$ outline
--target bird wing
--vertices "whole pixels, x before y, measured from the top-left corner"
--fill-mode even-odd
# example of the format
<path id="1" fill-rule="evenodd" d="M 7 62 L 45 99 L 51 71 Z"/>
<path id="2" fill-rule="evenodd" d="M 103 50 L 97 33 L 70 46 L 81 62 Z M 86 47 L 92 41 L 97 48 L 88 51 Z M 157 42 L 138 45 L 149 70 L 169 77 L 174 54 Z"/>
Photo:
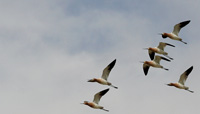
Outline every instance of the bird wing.
<path id="1" fill-rule="evenodd" d="M 93 102 L 97 104 L 98 104 L 102 96 L 106 94 L 109 90 L 109 88 L 104 90 L 103 90 L 95 94 L 94 97 Z"/>
<path id="2" fill-rule="evenodd" d="M 148 71 L 150 66 L 144 63 L 143 66 L 143 70 L 145 75 L 147 75 Z"/>
<path id="3" fill-rule="evenodd" d="M 160 64 L 161 56 L 156 55 L 153 61 L 154 61 L 159 64 Z"/>
<path id="4" fill-rule="evenodd" d="M 116 62 L 116 59 L 110 63 L 103 71 L 102 76 L 103 79 L 107 80 L 108 77 L 110 72 L 114 66 Z"/>
<path id="5" fill-rule="evenodd" d="M 164 49 L 166 46 L 167 45 L 172 47 L 176 47 L 173 45 L 168 43 L 160 42 L 158 46 L 158 48 L 164 51 Z"/>
<path id="6" fill-rule="evenodd" d="M 179 23 L 174 26 L 174 28 L 173 33 L 178 36 L 178 34 L 181 28 L 182 28 L 191 22 L 189 21 L 191 20 L 186 20 L 188 21 L 184 21 Z"/>
<path id="7" fill-rule="evenodd" d="M 193 70 L 193 66 L 190 67 L 190 68 L 186 70 L 183 74 L 182 73 L 178 82 L 182 84 L 183 86 L 188 76 L 191 72 Z"/>
<path id="8" fill-rule="evenodd" d="M 164 43 L 167 45 L 172 47 L 176 47 L 173 45 L 168 43 Z"/>
<path id="9" fill-rule="evenodd" d="M 165 46 L 166 48 L 166 43 L 160 42 L 158 46 L 158 48 L 164 51 Z"/>
<path id="10" fill-rule="evenodd" d="M 151 60 L 153 60 L 155 55 L 155 52 L 154 52 L 150 50 L 148 50 L 149 55 Z"/>
<path id="11" fill-rule="evenodd" d="M 170 60 L 164 57 L 156 55 L 154 59 L 155 62 L 159 64 L 160 64 L 160 60 L 162 59 L 163 60 L 169 61 L 170 63 Z"/>

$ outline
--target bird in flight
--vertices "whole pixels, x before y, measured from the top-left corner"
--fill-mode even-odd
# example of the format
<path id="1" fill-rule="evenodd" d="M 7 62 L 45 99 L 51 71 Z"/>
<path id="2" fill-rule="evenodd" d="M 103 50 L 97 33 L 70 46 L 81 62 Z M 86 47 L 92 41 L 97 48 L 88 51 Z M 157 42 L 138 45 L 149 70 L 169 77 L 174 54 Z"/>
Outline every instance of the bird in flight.
<path id="1" fill-rule="evenodd" d="M 95 94 L 94 97 L 93 102 L 85 101 L 83 101 L 85 102 L 80 104 L 82 104 L 90 106 L 92 108 L 97 109 L 101 109 L 108 112 L 109 110 L 104 109 L 104 107 L 99 105 L 100 104 L 98 104 L 102 96 L 106 94 L 109 90 L 109 88 L 104 90 L 103 90 Z"/>
<path id="2" fill-rule="evenodd" d="M 170 57 L 169 57 L 167 52 L 164 51 L 164 48 L 167 46 L 176 47 L 173 45 L 168 43 L 160 42 L 158 46 L 157 47 L 153 47 L 145 48 L 143 49 L 147 49 L 150 57 L 152 61 L 154 59 L 155 53 L 161 54 L 167 57 L 172 60 L 174 59 Z"/>
<path id="3" fill-rule="evenodd" d="M 147 75 L 148 71 L 151 65 L 151 67 L 153 67 L 157 68 L 161 68 L 165 70 L 169 70 L 168 69 L 163 67 L 164 66 L 160 65 L 160 60 L 162 60 L 160 59 L 165 60 L 170 62 L 170 60 L 161 56 L 156 55 L 154 59 L 151 61 L 146 61 L 142 62 L 143 64 L 143 70 L 145 75 Z"/>
<path id="4" fill-rule="evenodd" d="M 114 60 L 105 68 L 104 68 L 101 78 L 94 78 L 87 81 L 90 82 L 98 82 L 99 84 L 106 85 L 113 87 L 117 89 L 119 88 L 117 87 L 112 85 L 112 83 L 108 82 L 107 79 L 110 73 L 116 62 L 116 59 Z"/>
<path id="5" fill-rule="evenodd" d="M 174 26 L 173 32 L 169 33 L 164 33 L 166 32 L 162 33 L 161 34 L 163 38 L 167 38 L 167 37 L 173 40 L 177 40 L 183 42 L 184 44 L 188 44 L 185 42 L 181 40 L 183 39 L 179 37 L 178 34 L 180 32 L 181 28 L 185 27 L 186 25 L 190 23 L 190 20 L 186 20 L 188 21 L 184 21 L 179 23 Z"/>
<path id="6" fill-rule="evenodd" d="M 190 68 L 185 71 L 185 72 L 181 74 L 179 81 L 176 83 L 170 83 L 166 85 L 171 86 L 173 86 L 177 88 L 186 90 L 193 93 L 193 91 L 189 90 L 189 87 L 185 86 L 185 82 L 188 76 L 191 72 L 193 70 L 193 66 L 190 67 Z"/>

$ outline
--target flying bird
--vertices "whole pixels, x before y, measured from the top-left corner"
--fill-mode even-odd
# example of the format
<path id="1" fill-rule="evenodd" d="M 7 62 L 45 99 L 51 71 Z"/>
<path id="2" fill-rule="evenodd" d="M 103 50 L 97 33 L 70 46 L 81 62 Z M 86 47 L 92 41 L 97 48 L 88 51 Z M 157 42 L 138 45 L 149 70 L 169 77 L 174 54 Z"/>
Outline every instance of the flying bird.
<path id="1" fill-rule="evenodd" d="M 101 78 L 94 78 L 87 81 L 90 82 L 98 82 L 99 84 L 106 85 L 113 87 L 117 89 L 119 88 L 117 87 L 112 85 L 112 83 L 108 82 L 107 79 L 110 73 L 116 62 L 116 59 L 110 63 L 103 71 Z"/>
<path id="2" fill-rule="evenodd" d="M 104 109 L 104 107 L 99 105 L 100 104 L 98 104 L 102 96 L 106 94 L 109 90 L 109 88 L 104 90 L 103 90 L 95 94 L 94 97 L 93 102 L 85 101 L 83 101 L 85 102 L 80 104 L 84 104 L 90 106 L 92 108 L 97 109 L 101 109 L 108 112 L 109 110 Z"/>
<path id="3" fill-rule="evenodd" d="M 183 39 L 179 37 L 178 34 L 180 32 L 181 28 L 185 27 L 186 25 L 190 23 L 190 20 L 186 20 L 188 21 L 184 21 L 179 23 L 174 26 L 173 32 L 169 33 L 165 33 L 165 32 L 161 34 L 163 38 L 167 38 L 168 37 L 171 39 L 180 41 L 184 43 L 184 44 L 188 44 L 185 42 L 181 40 Z"/>
<path id="4" fill-rule="evenodd" d="M 167 70 L 169 69 L 165 68 L 161 65 L 160 64 L 160 60 L 162 59 L 170 62 L 170 60 L 166 58 L 156 55 L 154 59 L 155 60 L 150 61 L 146 61 L 142 62 L 143 64 L 143 70 L 145 75 L 147 75 L 148 71 L 151 65 L 151 67 L 153 67 L 157 68 L 161 68 L 165 70 Z"/>
<path id="5" fill-rule="evenodd" d="M 171 86 L 173 86 L 180 89 L 184 89 L 188 91 L 193 93 L 193 91 L 189 90 L 189 87 L 185 86 L 185 82 L 188 76 L 191 72 L 193 70 L 193 66 L 190 67 L 190 68 L 186 70 L 183 74 L 181 74 L 179 81 L 176 83 L 170 83 L 166 85 Z"/>
<path id="6" fill-rule="evenodd" d="M 155 53 L 161 54 L 167 57 L 172 60 L 174 59 L 170 57 L 169 57 L 167 52 L 164 51 L 164 48 L 167 46 L 176 47 L 173 45 L 168 43 L 160 42 L 158 46 L 157 47 L 153 47 L 145 48 L 143 49 L 147 49 L 150 57 L 152 61 L 154 59 Z"/>

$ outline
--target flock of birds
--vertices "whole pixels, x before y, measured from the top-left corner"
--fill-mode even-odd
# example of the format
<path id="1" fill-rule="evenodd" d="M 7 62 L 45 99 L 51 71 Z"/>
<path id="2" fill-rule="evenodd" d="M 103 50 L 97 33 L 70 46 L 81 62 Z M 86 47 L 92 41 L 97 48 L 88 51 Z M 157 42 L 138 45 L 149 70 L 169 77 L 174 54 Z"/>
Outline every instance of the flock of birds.
<path id="1" fill-rule="evenodd" d="M 163 60 L 170 61 L 174 59 L 167 55 L 169 54 L 163 50 L 167 46 L 176 47 L 173 45 L 168 43 L 160 42 L 158 46 L 153 48 L 152 47 L 146 48 L 148 51 L 151 61 L 146 61 L 142 62 L 143 64 L 143 69 L 145 76 L 148 74 L 148 71 L 150 67 L 161 68 L 165 70 L 169 70 L 166 68 L 164 68 L 161 64 L 160 66 L 160 62 L 161 58 Z M 107 85 L 112 87 L 116 89 L 118 89 L 119 88 L 111 84 L 113 83 L 107 81 L 109 75 L 116 62 L 116 59 L 115 59 L 105 68 L 104 69 L 101 78 L 94 78 L 87 81 L 90 82 L 96 82 L 103 85 Z M 173 40 L 175 40 L 183 42 L 184 44 L 188 44 L 182 40 L 183 39 L 179 37 L 178 34 L 183 27 L 190 23 L 190 20 L 182 22 L 181 22 L 175 25 L 172 33 L 163 33 L 159 34 L 162 35 L 162 38 L 167 38 L 167 37 Z M 191 66 L 191 67 L 181 74 L 179 81 L 175 83 L 170 83 L 166 85 L 171 86 L 173 86 L 177 88 L 186 90 L 193 93 L 193 91 L 189 90 L 189 87 L 185 86 L 185 82 L 188 76 L 191 72 L 193 70 L 193 66 Z M 109 87 L 108 89 L 103 90 L 95 94 L 94 97 L 93 102 L 85 101 L 82 103 L 81 104 L 87 105 L 92 108 L 97 109 L 101 109 L 105 111 L 110 111 L 99 105 L 99 102 L 102 96 L 103 96 L 109 91 Z M 164 57 L 157 55 L 155 55 L 155 53 L 164 55 Z"/>

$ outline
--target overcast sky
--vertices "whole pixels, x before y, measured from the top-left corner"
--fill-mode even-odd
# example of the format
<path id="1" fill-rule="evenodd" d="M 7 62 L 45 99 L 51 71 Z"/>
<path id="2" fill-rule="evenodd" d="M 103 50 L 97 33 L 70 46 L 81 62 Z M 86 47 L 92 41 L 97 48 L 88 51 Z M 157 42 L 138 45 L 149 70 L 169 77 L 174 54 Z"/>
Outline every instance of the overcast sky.
<path id="1" fill-rule="evenodd" d="M 0 0 L 0 68 L 0 114 L 108 114 L 189 114 L 196 114 L 200 112 L 200 86 L 199 82 L 200 78 L 199 62 L 200 54 L 198 50 L 200 46 L 199 28 L 200 24 L 200 1 L 196 0 L 115 0 L 14 0 Z M 156 47 L 161 42 L 166 42 L 174 45 L 177 47 L 166 47 L 165 49 L 174 60 L 170 62 L 164 61 L 160 61 L 164 67 L 169 68 L 169 71 L 154 68 L 150 68 L 147 76 L 144 75 L 141 61 L 150 60 L 147 51 L 142 49 L 149 47 Z M 112 70 L 108 79 L 114 85 L 120 88 L 116 89 L 96 83 L 91 83 L 87 82 L 88 79 L 101 77 L 102 71 L 113 59 L 117 59 L 115 66 Z M 167 32 L 171 32 L 175 24 L 186 20 L 192 20 L 189 24 L 180 31 L 179 35 L 187 44 L 169 39 L 164 39 L 157 33 Z M 186 84 L 194 93 L 167 86 L 165 84 L 178 81 L 181 74 L 191 66 L 195 67 L 187 79 Z M 81 104 L 84 100 L 92 101 L 95 93 L 108 88 L 111 90 L 104 96 L 103 96 L 99 104 L 110 111 L 97 110 Z"/>

